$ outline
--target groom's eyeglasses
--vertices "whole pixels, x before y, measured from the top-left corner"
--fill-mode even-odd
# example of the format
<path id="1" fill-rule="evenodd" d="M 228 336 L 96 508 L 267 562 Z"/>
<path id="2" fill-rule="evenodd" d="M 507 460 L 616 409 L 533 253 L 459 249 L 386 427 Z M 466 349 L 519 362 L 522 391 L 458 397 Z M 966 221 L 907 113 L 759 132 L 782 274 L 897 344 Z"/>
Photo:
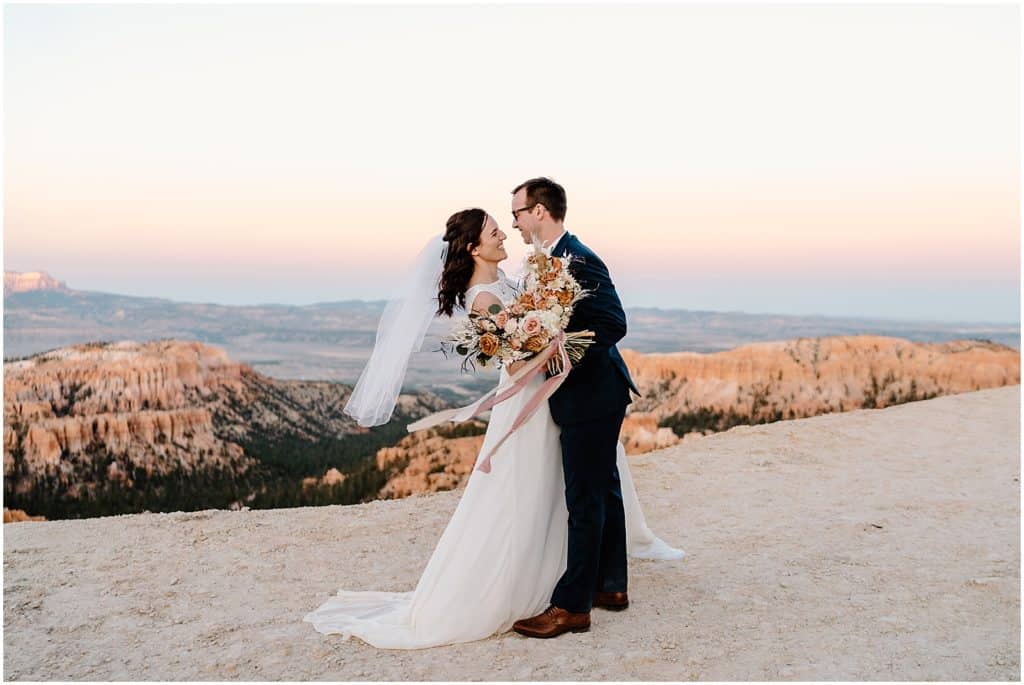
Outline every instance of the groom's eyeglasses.
<path id="1" fill-rule="evenodd" d="M 520 212 L 527 211 L 531 209 L 536 206 L 539 202 L 528 206 L 513 210 L 512 209 L 512 213 L 514 221 L 518 221 L 518 215 Z"/>

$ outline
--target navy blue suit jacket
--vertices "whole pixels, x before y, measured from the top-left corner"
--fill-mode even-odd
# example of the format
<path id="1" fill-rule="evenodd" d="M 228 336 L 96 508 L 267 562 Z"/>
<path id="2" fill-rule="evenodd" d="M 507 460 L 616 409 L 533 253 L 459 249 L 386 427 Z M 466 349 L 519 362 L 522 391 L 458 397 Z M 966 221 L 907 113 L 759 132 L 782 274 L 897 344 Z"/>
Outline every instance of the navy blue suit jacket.
<path id="1" fill-rule="evenodd" d="M 568 268 L 572 275 L 589 294 L 577 302 L 567 327 L 567 332 L 589 330 L 596 334 L 582 359 L 574 365 L 565 381 L 549 399 L 552 418 L 559 425 L 584 422 L 605 416 L 631 403 L 630 391 L 640 395 L 615 344 L 625 336 L 627 329 L 625 314 L 605 264 L 573 234 L 565 233 L 552 249 L 552 256 L 569 258 Z"/>

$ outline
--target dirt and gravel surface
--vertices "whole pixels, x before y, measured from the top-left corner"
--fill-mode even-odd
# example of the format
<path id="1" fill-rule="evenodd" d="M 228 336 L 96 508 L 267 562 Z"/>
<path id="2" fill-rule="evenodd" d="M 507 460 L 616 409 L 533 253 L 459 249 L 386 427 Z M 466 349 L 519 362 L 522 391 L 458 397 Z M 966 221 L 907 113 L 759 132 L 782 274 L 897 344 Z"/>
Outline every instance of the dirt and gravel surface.
<path id="1" fill-rule="evenodd" d="M 8 680 L 765 680 L 1020 680 L 1019 385 L 951 396 L 878 410 L 863 410 L 731 430 L 630 459 L 647 522 L 656 533 L 688 554 L 673 563 L 630 560 L 630 609 L 619 614 L 595 610 L 591 632 L 535 641 L 511 632 L 468 644 L 413 651 L 377 650 L 359 640 L 319 635 L 301 617 L 339 589 L 412 590 L 461 493 L 457 491 L 361 505 L 262 511 L 149 514 L 71 521 L 11 523 L 4 526 L 4 678 Z"/>

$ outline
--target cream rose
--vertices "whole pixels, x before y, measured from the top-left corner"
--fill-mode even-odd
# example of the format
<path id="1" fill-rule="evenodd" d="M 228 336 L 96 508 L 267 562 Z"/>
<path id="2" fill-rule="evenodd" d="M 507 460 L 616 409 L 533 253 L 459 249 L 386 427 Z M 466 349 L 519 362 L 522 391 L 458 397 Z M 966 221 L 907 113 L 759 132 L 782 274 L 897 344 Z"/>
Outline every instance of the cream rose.
<path id="1" fill-rule="evenodd" d="M 531 314 L 524 318 L 522 325 L 522 332 L 528 336 L 533 336 L 540 332 L 542 328 L 542 324 L 539 317 Z"/>

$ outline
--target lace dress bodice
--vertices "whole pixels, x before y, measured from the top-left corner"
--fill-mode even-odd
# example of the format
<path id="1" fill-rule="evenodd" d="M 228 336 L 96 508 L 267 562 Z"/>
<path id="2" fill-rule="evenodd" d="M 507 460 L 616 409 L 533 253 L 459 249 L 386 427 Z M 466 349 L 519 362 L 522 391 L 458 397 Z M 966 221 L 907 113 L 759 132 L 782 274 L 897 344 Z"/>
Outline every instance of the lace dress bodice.
<path id="1" fill-rule="evenodd" d="M 481 292 L 488 292 L 494 295 L 503 303 L 507 303 L 515 296 L 516 292 L 515 285 L 512 279 L 508 278 L 502 270 L 498 268 L 498 279 L 492 283 L 484 283 L 478 284 L 467 289 L 465 296 L 466 313 L 472 311 L 473 302 L 476 296 Z"/>

